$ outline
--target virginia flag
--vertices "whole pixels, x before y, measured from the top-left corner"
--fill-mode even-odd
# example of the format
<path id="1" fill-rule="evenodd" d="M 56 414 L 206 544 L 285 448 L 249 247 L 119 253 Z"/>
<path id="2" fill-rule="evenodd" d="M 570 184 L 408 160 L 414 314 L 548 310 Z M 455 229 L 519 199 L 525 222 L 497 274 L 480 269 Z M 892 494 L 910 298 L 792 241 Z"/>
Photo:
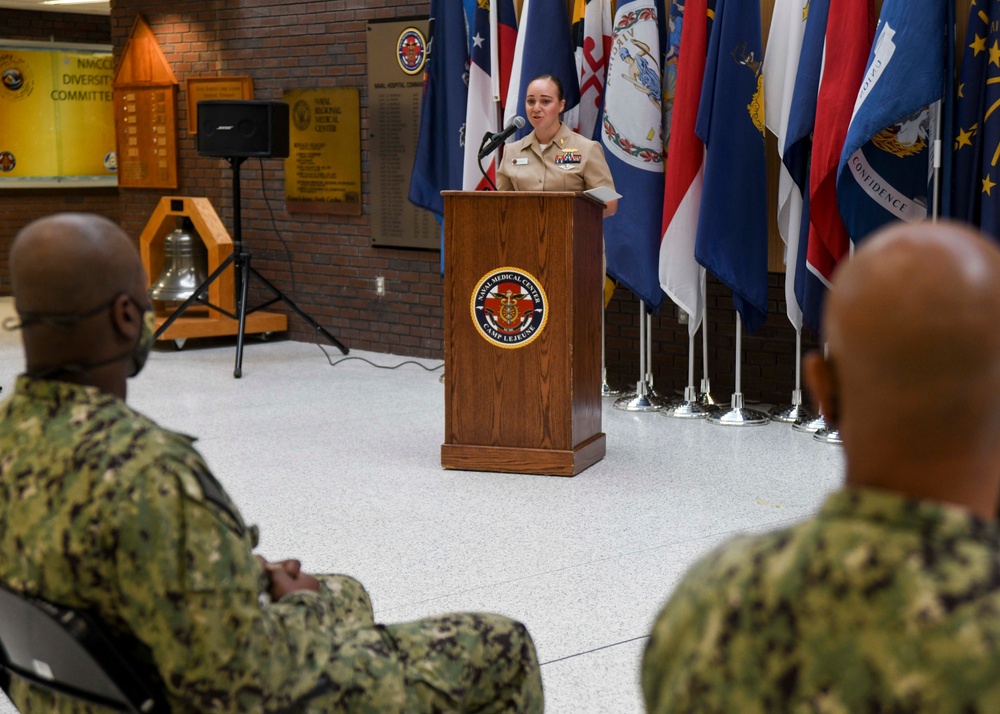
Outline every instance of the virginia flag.
<path id="1" fill-rule="evenodd" d="M 743 0 L 717 0 L 710 39 L 696 130 L 706 146 L 703 197 L 699 219 L 695 255 L 697 261 L 732 290 L 734 305 L 751 333 L 762 326 L 767 318 L 767 266 L 768 238 L 763 77 L 761 71 L 761 24 L 759 2 Z"/>
<path id="2" fill-rule="evenodd" d="M 649 309 L 656 309 L 664 298 L 658 277 L 659 248 L 662 235 L 662 207 L 664 188 L 664 157 L 662 131 L 662 90 L 660 20 L 663 6 L 656 0 L 620 0 L 615 17 L 611 56 L 609 63 L 601 139 L 617 190 L 623 196 L 616 214 L 604 221 L 604 230 L 608 273 L 644 301 Z"/>
<path id="3" fill-rule="evenodd" d="M 792 216 L 789 220 L 789 237 L 797 242 L 795 261 L 788 260 L 787 269 L 794 269 L 794 276 L 786 275 L 786 280 L 793 279 L 794 296 L 802 315 L 802 323 L 816 334 L 820 334 L 822 309 L 827 288 L 818 277 L 807 269 L 806 262 L 809 233 L 809 179 L 813 132 L 816 120 L 817 98 L 821 76 L 830 0 L 808 0 L 808 6 L 804 10 L 806 21 L 789 113 L 781 162 L 794 183 L 794 194 L 788 205 L 792 209 L 797 203 L 801 205 L 801 217 L 797 226 Z M 789 316 L 792 320 L 792 311 L 790 307 Z"/>
<path id="4" fill-rule="evenodd" d="M 695 246 L 702 195 L 704 160 L 704 145 L 695 132 L 706 61 L 709 31 L 709 15 L 708 0 L 686 0 L 680 26 L 672 29 L 680 32 L 680 37 L 673 111 L 670 118 L 669 159 L 666 166 L 663 213 L 663 234 L 659 255 L 659 278 L 662 289 L 689 316 L 688 325 L 689 337 L 696 333 L 704 317 L 703 289 L 705 284 L 705 270 L 695 259 Z"/>
<path id="5" fill-rule="evenodd" d="M 954 217 L 980 227 L 985 232 L 1000 240 L 1000 116 L 995 110 L 1000 104 L 1000 0 L 980 0 L 971 8 L 959 82 L 954 148 L 952 210 Z"/>
<path id="6" fill-rule="evenodd" d="M 827 31 L 825 57 L 817 102 L 810 180 L 810 230 L 807 255 L 808 269 L 829 287 L 834 267 L 849 251 L 849 236 L 840 216 L 836 193 L 836 173 L 854 106 L 865 72 L 874 26 L 872 0 L 831 0 Z"/>
<path id="7" fill-rule="evenodd" d="M 491 184 L 481 173 L 478 152 L 485 134 L 497 133 L 498 109 L 494 98 L 491 68 L 492 64 L 490 14 L 489 8 L 480 5 L 476 7 L 473 17 L 471 36 L 468 94 L 466 117 L 463 186 L 463 190 L 486 190 Z M 494 183 L 496 175 L 496 152 L 483 159 L 482 166 Z"/>
<path id="8" fill-rule="evenodd" d="M 409 200 L 416 205 L 431 211 L 443 221 L 443 200 L 439 193 L 444 190 L 459 190 L 463 187 L 464 135 L 468 89 L 464 76 L 468 59 L 464 9 L 460 0 L 432 0 L 429 33 L 430 38 L 426 63 L 417 147 L 409 192 Z"/>
<path id="9" fill-rule="evenodd" d="M 779 156 L 783 157 L 797 73 L 809 10 L 809 0 L 776 0 L 774 7 L 763 66 L 767 128 L 776 136 Z M 797 330 L 802 328 L 802 313 L 795 295 L 795 276 L 803 205 L 802 194 L 786 164 L 780 165 L 777 205 L 777 224 L 780 235 L 785 244 L 785 286 L 786 314 Z"/>
<path id="10" fill-rule="evenodd" d="M 564 0 L 523 0 L 509 88 L 504 111 L 504 126 L 508 125 L 515 115 L 527 116 L 524 100 L 528 85 L 534 78 L 542 74 L 552 74 L 560 79 L 563 85 L 567 111 L 579 103 L 580 96 L 570 24 Z M 511 140 L 524 137 L 533 129 L 528 122 Z"/>
<path id="11" fill-rule="evenodd" d="M 841 215 L 855 244 L 874 230 L 892 220 L 919 221 L 926 217 L 930 205 L 928 185 L 932 170 L 929 147 L 936 138 L 931 134 L 933 103 L 943 99 L 946 37 L 945 0 L 884 0 L 876 37 L 855 103 L 853 114 L 838 168 L 837 195 Z"/>
<path id="12" fill-rule="evenodd" d="M 604 90 L 611 44 L 613 15 L 610 0 L 575 0 L 572 25 L 577 70 L 580 92 L 580 104 L 564 116 L 564 122 L 580 134 L 590 139 L 599 140 Z"/>

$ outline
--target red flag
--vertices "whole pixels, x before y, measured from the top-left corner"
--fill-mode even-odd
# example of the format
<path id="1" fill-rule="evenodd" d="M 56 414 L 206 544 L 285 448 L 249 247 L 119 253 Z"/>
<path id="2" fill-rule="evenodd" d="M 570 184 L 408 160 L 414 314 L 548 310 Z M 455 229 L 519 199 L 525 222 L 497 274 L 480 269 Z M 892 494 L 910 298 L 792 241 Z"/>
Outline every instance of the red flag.
<path id="1" fill-rule="evenodd" d="M 490 4 L 491 38 L 494 93 L 494 98 L 505 106 L 511 78 L 517 37 L 517 16 L 513 0 L 496 0 Z"/>
<path id="2" fill-rule="evenodd" d="M 708 40 L 708 13 L 707 0 L 688 0 L 685 4 L 670 134 L 664 193 L 663 232 L 659 257 L 659 278 L 662 288 L 675 303 L 689 315 L 689 334 L 694 335 L 702 321 L 704 309 L 702 291 L 706 270 L 695 261 L 694 253 L 701 202 L 704 162 L 704 144 L 695 132 L 705 69 Z"/>
<path id="3" fill-rule="evenodd" d="M 808 268 L 829 286 L 833 270 L 849 249 L 850 238 L 841 218 L 836 193 L 836 174 L 858 92 L 864 76 L 875 27 L 873 0 L 832 0 L 828 19 L 824 64 L 818 95 L 810 177 L 810 227 L 807 256 Z"/>

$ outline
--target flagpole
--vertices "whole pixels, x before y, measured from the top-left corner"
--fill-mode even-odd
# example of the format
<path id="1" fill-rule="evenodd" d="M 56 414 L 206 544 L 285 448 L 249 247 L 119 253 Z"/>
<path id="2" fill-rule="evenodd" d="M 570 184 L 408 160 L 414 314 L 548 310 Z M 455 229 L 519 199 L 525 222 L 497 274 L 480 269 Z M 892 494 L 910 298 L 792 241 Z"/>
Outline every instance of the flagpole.
<path id="1" fill-rule="evenodd" d="M 645 302 L 640 299 L 639 306 L 640 365 L 639 376 L 636 387 L 636 393 L 623 396 L 614 402 L 614 408 L 625 411 L 636 411 L 643 412 L 658 411 L 662 409 L 662 405 L 655 403 L 649 399 L 646 389 L 645 377 L 646 371 L 646 353 Z"/>
<path id="2" fill-rule="evenodd" d="M 602 360 L 602 380 L 601 393 L 603 397 L 618 397 L 622 395 L 622 391 L 614 389 L 607 383 L 606 356 L 606 309 L 602 309 L 601 333 L 602 337 L 602 350 L 601 354 Z"/>
<path id="3" fill-rule="evenodd" d="M 647 395 L 651 402 L 655 403 L 663 407 L 667 406 L 669 400 L 658 393 L 654 388 L 654 380 L 652 368 L 652 313 L 647 312 L 645 324 L 646 328 L 646 369 L 645 373 L 646 391 Z"/>
<path id="4" fill-rule="evenodd" d="M 794 430 L 807 433 L 816 434 L 822 431 L 828 431 L 828 425 L 822 414 L 815 417 L 806 417 L 794 423 L 792 427 Z M 824 358 L 828 358 L 828 345 L 824 342 Z"/>
<path id="5" fill-rule="evenodd" d="M 942 125 L 944 120 L 943 111 L 943 99 L 936 102 L 935 137 L 931 159 L 933 163 L 933 204 L 931 220 L 934 224 L 940 220 L 941 212 L 941 193 L 940 180 L 942 165 Z"/>
<path id="6" fill-rule="evenodd" d="M 701 304 L 704 306 L 701 330 L 702 334 L 702 376 L 699 393 L 698 401 L 702 406 L 710 409 L 719 405 L 711 394 L 711 388 L 709 374 L 708 341 L 708 335 L 707 324 L 708 320 L 707 301 L 707 281 L 703 279 L 701 285 Z"/>
<path id="7" fill-rule="evenodd" d="M 838 429 L 834 428 L 823 420 L 822 426 L 813 433 L 813 439 L 820 442 L 834 445 L 838 445 L 842 443 Z M 824 343 L 824 359 L 829 359 L 829 350 L 828 343 Z M 820 419 L 824 419 L 821 414 Z"/>
<path id="8" fill-rule="evenodd" d="M 762 411 L 745 408 L 743 395 L 741 390 L 742 336 L 742 317 L 737 310 L 736 319 L 735 389 L 732 397 L 730 410 L 726 411 L 720 410 L 708 416 L 706 420 L 710 423 L 722 426 L 759 426 L 767 424 L 769 420 L 768 415 Z"/>
<path id="9" fill-rule="evenodd" d="M 661 411 L 664 416 L 688 419 L 697 419 L 707 417 L 709 412 L 698 403 L 698 392 L 694 385 L 695 377 L 695 335 L 689 335 L 688 380 L 682 401 L 675 403 Z M 704 322 L 700 329 L 705 330 Z"/>
<path id="10" fill-rule="evenodd" d="M 807 409 L 802 406 L 801 372 L 802 354 L 802 342 L 801 327 L 796 327 L 795 368 L 795 385 L 792 393 L 790 406 L 783 408 L 777 408 L 771 415 L 772 420 L 784 423 L 794 423 L 808 419 L 812 416 Z"/>

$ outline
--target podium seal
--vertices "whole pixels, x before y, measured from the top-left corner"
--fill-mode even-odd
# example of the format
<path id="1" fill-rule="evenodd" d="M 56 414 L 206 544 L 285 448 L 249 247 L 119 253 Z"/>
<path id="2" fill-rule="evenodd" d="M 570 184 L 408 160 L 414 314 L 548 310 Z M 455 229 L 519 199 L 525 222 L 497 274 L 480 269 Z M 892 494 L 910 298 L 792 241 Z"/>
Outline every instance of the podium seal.
<path id="1" fill-rule="evenodd" d="M 539 281 L 528 272 L 515 267 L 504 267 L 489 272 L 478 281 L 472 295 L 470 306 L 472 319 L 479 333 L 485 340 L 498 347 L 508 349 L 524 347 L 538 337 L 546 325 L 548 314 L 548 299 Z"/>

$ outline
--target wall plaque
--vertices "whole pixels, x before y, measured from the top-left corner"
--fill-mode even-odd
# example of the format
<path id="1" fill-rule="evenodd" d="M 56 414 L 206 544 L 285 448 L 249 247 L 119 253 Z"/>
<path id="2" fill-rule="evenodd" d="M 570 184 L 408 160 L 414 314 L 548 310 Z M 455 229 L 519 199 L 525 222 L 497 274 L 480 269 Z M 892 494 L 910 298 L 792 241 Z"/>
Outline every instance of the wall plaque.
<path id="1" fill-rule="evenodd" d="M 253 82 L 250 76 L 227 76 L 223 77 L 194 77 L 186 79 L 186 99 L 188 133 L 196 136 L 198 127 L 197 114 L 197 103 L 201 101 L 222 100 L 233 100 L 240 101 L 253 99 Z"/>
<path id="2" fill-rule="evenodd" d="M 124 87 L 114 89 L 115 122 L 118 151 L 119 186 L 141 188 L 174 188 L 178 187 L 177 170 L 176 122 L 175 114 L 176 89 L 173 85 L 154 87 Z"/>
<path id="3" fill-rule="evenodd" d="M 362 215 L 361 193 L 360 99 L 357 87 L 288 90 L 284 91 L 284 101 L 290 106 L 290 155 L 285 161 L 286 210 L 290 212 L 304 212 L 346 215 Z"/>
<path id="4" fill-rule="evenodd" d="M 373 245 L 434 249 L 440 249 L 441 229 L 431 213 L 412 204 L 407 198 L 418 138 L 423 79 L 423 65 L 426 57 L 427 19 L 408 21 L 369 22 L 367 35 L 368 85 L 370 104 L 368 133 L 371 210 L 371 232 Z"/>

